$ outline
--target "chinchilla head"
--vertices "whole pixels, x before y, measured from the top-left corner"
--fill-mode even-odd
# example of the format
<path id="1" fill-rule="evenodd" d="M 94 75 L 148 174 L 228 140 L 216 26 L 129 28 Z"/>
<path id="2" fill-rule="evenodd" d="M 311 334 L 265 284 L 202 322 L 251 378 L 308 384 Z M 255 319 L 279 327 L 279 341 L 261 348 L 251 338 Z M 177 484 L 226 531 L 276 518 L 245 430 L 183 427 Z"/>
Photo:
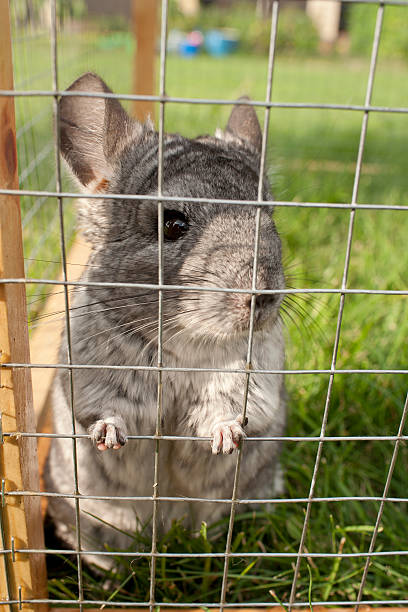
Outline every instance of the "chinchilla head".
<path id="1" fill-rule="evenodd" d="M 194 203 L 190 198 L 257 200 L 262 139 L 259 123 L 253 108 L 241 104 L 234 107 L 225 131 L 214 137 L 205 136 L 191 140 L 176 134 L 165 135 L 163 153 L 163 196 L 182 197 L 181 201 L 164 201 L 164 230 L 163 251 L 165 284 L 251 289 L 254 257 L 256 208 L 252 206 Z M 79 218 L 83 233 L 92 244 L 94 255 L 87 273 L 87 280 L 144 283 L 158 283 L 158 206 L 155 200 L 111 199 L 108 193 L 157 195 L 159 138 L 150 121 L 143 125 L 130 118 L 116 99 L 79 96 L 63 96 L 60 102 L 60 130 L 61 152 L 82 189 L 88 193 L 107 193 L 104 199 L 79 199 Z M 220 341 L 248 330 L 251 294 L 196 291 L 165 290 L 163 302 L 164 334 L 186 333 L 197 338 Z M 98 291 L 98 299 L 111 306 L 104 314 L 114 324 L 128 325 L 128 337 L 135 332 L 153 336 L 157 333 L 157 290 L 129 288 L 109 288 Z M 271 207 L 262 207 L 260 215 L 259 248 L 256 289 L 284 289 L 280 240 L 271 216 Z M 256 297 L 255 330 L 276 324 L 282 294 Z M 82 76 L 70 86 L 69 92 L 111 92 L 98 76 L 89 73 Z M 268 185 L 263 179 L 264 200 L 269 198 Z"/>

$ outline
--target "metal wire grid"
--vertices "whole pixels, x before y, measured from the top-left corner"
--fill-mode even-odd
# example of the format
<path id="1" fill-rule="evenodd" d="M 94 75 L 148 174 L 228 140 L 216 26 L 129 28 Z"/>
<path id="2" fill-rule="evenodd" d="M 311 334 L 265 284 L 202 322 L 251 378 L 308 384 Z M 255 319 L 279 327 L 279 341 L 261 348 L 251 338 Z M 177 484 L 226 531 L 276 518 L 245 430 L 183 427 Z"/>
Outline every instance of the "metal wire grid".
<path id="1" fill-rule="evenodd" d="M 313 499 L 324 443 L 320 441 L 318 447 L 306 511 L 299 547 L 299 554 L 297 558 L 289 603 L 289 612 L 292 608 L 296 595 L 296 589 L 301 561 L 300 553 L 303 552 L 312 505 L 310 500 Z M 367 88 L 365 101 L 366 105 L 370 105 L 378 53 L 379 41 L 383 20 L 384 6 L 380 5 L 378 9 Z M 353 189 L 351 205 L 355 204 L 357 200 L 363 154 L 366 139 L 368 118 L 368 111 L 365 111 L 363 116 Z M 355 216 L 356 211 L 352 208 L 350 214 L 348 236 L 342 283 L 342 289 L 346 288 L 348 275 Z M 332 360 L 332 369 L 336 366 L 345 299 L 345 294 L 341 293 Z M 334 374 L 330 376 L 322 422 L 321 435 L 324 436 L 327 426 L 330 403 L 334 379 Z M 357 612 L 366 577 L 366 570 L 362 579 L 356 607 Z"/>
<path id="2" fill-rule="evenodd" d="M 52 277 L 58 271 L 58 263 L 51 261 L 49 239 L 50 233 L 59 236 L 59 221 L 58 210 L 41 191 L 41 186 L 46 185 L 46 190 L 57 188 L 53 157 L 55 148 L 54 139 L 50 130 L 53 118 L 52 98 L 36 99 L 21 97 L 16 105 L 16 122 L 19 127 L 16 133 L 19 163 L 19 186 L 31 189 L 38 189 L 40 193 L 35 196 L 21 196 L 22 218 L 25 258 L 25 272 L 28 277 L 39 273 L 44 277 Z M 12 39 L 16 79 L 15 84 L 16 89 L 31 87 L 51 83 L 51 65 L 45 69 L 39 70 L 35 61 L 38 50 L 50 42 L 49 31 L 41 19 L 33 20 L 32 15 L 22 16 L 23 5 L 16 0 L 11 0 L 10 5 L 12 30 L 15 34 Z M 69 54 L 63 52 L 59 70 L 64 72 L 84 58 L 86 53 L 77 52 L 74 46 Z M 74 232 L 73 214 L 66 225 L 66 238 L 70 241 Z M 33 221 L 40 236 L 35 242 L 30 239 L 31 229 Z M 36 310 L 37 303 L 34 307 L 29 300 L 28 305 L 29 314 Z"/>
<path id="3" fill-rule="evenodd" d="M 245 416 L 249 382 L 251 373 L 270 374 L 278 371 L 251 369 L 255 294 L 281 293 L 277 290 L 258 291 L 255 285 L 258 253 L 260 212 L 262 206 L 271 206 L 263 201 L 262 184 L 260 179 L 257 201 L 216 201 L 224 204 L 257 206 L 252 289 L 246 290 L 185 286 L 168 286 L 163 283 L 163 205 L 162 186 L 164 115 L 166 103 L 217 104 L 233 104 L 233 100 L 212 100 L 167 97 L 165 93 L 167 12 L 168 0 L 162 0 L 162 13 L 160 67 L 160 96 L 127 96 L 111 94 L 81 94 L 90 97 L 112 97 L 131 100 L 151 99 L 160 102 L 159 133 L 159 162 L 158 196 L 150 198 L 158 202 L 159 269 L 157 285 L 130 283 L 71 283 L 67 281 L 63 199 L 87 196 L 62 191 L 58 139 L 58 96 L 73 94 L 59 91 L 58 81 L 56 1 L 52 1 L 52 61 L 53 91 L 1 91 L 0 95 L 20 97 L 44 96 L 53 98 L 56 171 L 56 188 L 55 192 L 36 190 L 0 190 L 1 194 L 15 194 L 57 198 L 63 272 L 63 280 L 58 282 L 46 279 L 2 279 L 1 283 L 23 283 L 61 285 L 64 289 L 66 326 L 68 341 L 67 364 L 3 364 L 3 367 L 38 367 L 67 368 L 70 374 L 72 423 L 72 433 L 62 437 L 72 438 L 75 473 L 75 490 L 72 495 L 62 495 L 76 500 L 77 546 L 74 550 L 46 550 L 47 554 L 75 554 L 78 567 L 78 600 L 23 599 L 19 588 L 19 600 L 0 601 L 2 605 L 30 603 L 77 604 L 81 609 L 84 604 L 103 605 L 105 601 L 87 601 L 83 595 L 81 539 L 79 505 L 79 499 L 113 499 L 109 497 L 80 495 L 78 487 L 76 457 L 76 439 L 89 437 L 75 433 L 74 392 L 72 382 L 72 371 L 77 368 L 104 368 L 115 369 L 115 366 L 73 364 L 71 354 L 70 317 L 68 299 L 68 287 L 72 285 L 87 286 L 126 286 L 158 289 L 159 299 L 158 346 L 158 366 L 117 366 L 117 368 L 156 371 L 158 379 L 156 432 L 154 436 L 129 436 L 129 440 L 146 439 L 155 440 L 155 474 L 152 497 L 114 497 L 119 500 L 145 500 L 153 502 L 153 530 L 151 552 L 137 552 L 137 556 L 151 558 L 151 579 L 150 598 L 148 602 L 109 602 L 110 606 L 136 607 L 149 606 L 152 611 L 155 606 L 226 608 L 237 605 L 226 601 L 229 559 L 236 557 L 290 557 L 296 560 L 289 602 L 283 602 L 289 609 L 310 603 L 295 601 L 296 587 L 301 559 L 306 558 L 366 557 L 366 561 L 355 606 L 357 611 L 360 604 L 408 604 L 408 600 L 363 601 L 363 592 L 371 557 L 408 555 L 408 551 L 373 551 L 385 503 L 407 501 L 408 498 L 390 498 L 388 494 L 400 444 L 408 438 L 403 432 L 408 410 L 408 394 L 396 436 L 326 436 L 326 428 L 335 374 L 374 373 L 407 374 L 408 370 L 337 369 L 336 364 L 345 298 L 349 294 L 408 295 L 408 291 L 370 290 L 352 290 L 346 288 L 353 235 L 355 213 L 357 209 L 404 210 L 404 206 L 369 205 L 357 204 L 357 199 L 369 112 L 408 113 L 408 108 L 392 108 L 371 106 L 371 98 L 385 5 L 408 5 L 406 0 L 356 0 L 363 3 L 378 5 L 377 17 L 365 105 L 310 104 L 284 104 L 271 102 L 271 93 L 279 0 L 273 2 L 266 101 L 248 103 L 254 106 L 265 107 L 260 177 L 265 166 L 266 149 L 270 108 L 276 107 L 351 110 L 364 112 L 351 204 L 274 202 L 274 206 L 318 207 L 346 209 L 350 211 L 349 228 L 341 289 L 307 289 L 285 290 L 285 293 L 335 293 L 340 295 L 340 300 L 331 369 L 307 370 L 278 370 L 282 373 L 325 373 L 330 375 L 320 436 L 316 437 L 277 437 L 247 438 L 246 443 L 281 440 L 289 442 L 306 441 L 319 442 L 308 498 L 286 498 L 247 500 L 236 497 L 242 450 L 238 450 L 232 498 L 218 499 L 195 498 L 191 501 L 210 501 L 230 505 L 230 521 L 224 553 L 158 553 L 157 548 L 157 506 L 160 501 L 187 501 L 185 497 L 164 497 L 159 495 L 158 460 L 161 440 L 188 440 L 207 441 L 208 438 L 161 435 L 162 385 L 162 371 L 188 372 L 192 371 L 245 373 L 247 382 L 243 402 L 243 416 Z M 170 289 L 246 293 L 251 295 L 251 310 L 246 369 L 198 368 L 173 368 L 162 366 L 162 306 L 163 292 Z M 315 497 L 314 492 L 324 443 L 348 440 L 377 440 L 394 442 L 394 448 L 382 496 L 328 497 Z M 260 503 L 306 503 L 307 506 L 298 553 L 273 552 L 235 553 L 230 550 L 236 505 L 255 502 Z M 342 502 L 348 500 L 381 501 L 368 552 L 354 553 L 333 553 L 305 552 L 304 543 L 309 523 L 312 504 L 323 502 Z M 163 557 L 224 557 L 224 572 L 219 603 L 160 603 L 155 599 L 156 559 Z M 3 503 L 6 496 L 62 496 L 57 494 L 34 491 L 5 491 L 5 484 L 2 480 L 1 498 Z M 15 548 L 13 538 L 10 549 L 3 548 L 2 553 L 13 556 L 18 552 L 32 553 L 41 551 Z M 239 604 L 243 607 L 273 607 L 281 604 L 270 602 Z M 350 601 L 315 601 L 314 605 L 350 605 Z M 54 437 L 58 434 L 36 434 L 28 432 L 18 433 L 23 436 Z M 118 555 L 117 552 L 95 551 L 91 554 L 105 556 Z M 197 205 L 215 200 L 195 198 Z M 128 196 L 129 199 L 150 199 L 145 196 Z M 134 557 L 134 553 L 119 553 L 125 557 Z M 124 199 L 123 194 L 109 196 Z M 181 199 L 165 197 L 167 201 Z M 15 435 L 0 432 L 1 436 Z"/>
<path id="4" fill-rule="evenodd" d="M 67 340 L 67 364 L 72 365 L 72 350 L 71 325 L 69 311 L 69 295 L 67 281 L 67 260 L 65 236 L 63 198 L 58 196 L 58 207 L 60 226 L 60 244 L 64 285 L 65 325 Z M 59 151 L 60 151 L 59 113 L 58 96 L 54 95 L 53 101 L 55 158 L 56 170 L 56 192 L 62 192 L 61 164 Z M 57 45 L 57 13 L 56 0 L 51 3 L 51 38 L 52 60 L 52 77 L 54 90 L 58 90 L 58 68 Z M 77 564 L 78 586 L 78 598 L 80 602 L 83 598 L 83 587 L 82 560 L 79 552 L 81 548 L 81 527 L 79 497 L 75 497 L 75 523 L 77 543 Z M 72 435 L 75 436 L 76 432 L 74 398 L 73 371 L 69 368 L 69 400 L 71 412 L 71 419 Z M 77 439 L 72 436 L 72 452 L 74 471 L 74 494 L 79 495 L 77 452 Z M 82 612 L 82 603 L 80 607 Z"/>
<path id="5" fill-rule="evenodd" d="M 39 137 L 42 131 L 46 126 L 46 122 L 52 115 L 52 106 L 46 98 L 40 111 L 34 113 L 30 98 L 24 99 L 22 98 L 17 106 L 17 122 L 20 126 L 16 134 L 19 157 L 19 183 L 21 187 L 28 186 L 41 188 L 42 175 L 47 176 L 48 188 L 55 188 L 55 174 L 53 168 L 46 163 L 49 159 L 54 149 L 53 138 L 49 138 L 45 143 Z M 49 69 L 37 72 L 31 70 L 32 66 L 28 56 L 34 42 L 41 43 L 41 39 L 47 35 L 46 30 L 41 33 L 34 27 L 32 20 L 28 19 L 23 28 L 19 24 L 19 19 L 16 2 L 10 3 L 12 24 L 15 32 L 20 32 L 24 35 L 13 37 L 13 49 L 16 67 L 18 71 L 15 87 L 20 88 L 40 83 L 42 79 L 49 77 L 50 73 Z M 34 201 L 22 198 L 22 224 L 24 230 L 30 222 L 43 208 L 47 201 L 45 196 L 36 196 Z M 33 268 L 34 261 L 44 245 L 45 237 L 31 248 L 26 242 L 26 274 L 29 275 Z M 55 210 L 51 224 L 58 222 L 58 214 Z M 44 270 L 45 277 L 51 272 L 49 268 Z"/>

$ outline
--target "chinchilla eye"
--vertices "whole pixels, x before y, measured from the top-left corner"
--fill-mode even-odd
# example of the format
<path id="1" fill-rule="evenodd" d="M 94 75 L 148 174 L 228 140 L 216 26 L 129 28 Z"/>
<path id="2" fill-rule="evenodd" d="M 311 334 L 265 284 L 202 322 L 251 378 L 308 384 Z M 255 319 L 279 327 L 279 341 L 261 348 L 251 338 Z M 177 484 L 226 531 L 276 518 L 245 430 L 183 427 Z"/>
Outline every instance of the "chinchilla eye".
<path id="1" fill-rule="evenodd" d="M 188 229 L 188 223 L 186 217 L 182 212 L 174 210 L 164 210 L 164 235 L 165 239 L 170 240 L 176 240 L 180 238 Z"/>

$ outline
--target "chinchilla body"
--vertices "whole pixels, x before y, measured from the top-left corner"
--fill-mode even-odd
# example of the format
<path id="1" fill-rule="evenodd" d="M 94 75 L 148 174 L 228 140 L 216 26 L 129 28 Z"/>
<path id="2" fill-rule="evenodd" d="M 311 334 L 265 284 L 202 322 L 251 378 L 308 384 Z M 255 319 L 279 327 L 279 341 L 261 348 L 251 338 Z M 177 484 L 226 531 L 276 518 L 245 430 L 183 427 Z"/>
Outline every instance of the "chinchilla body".
<path id="1" fill-rule="evenodd" d="M 80 282 L 89 283 L 73 289 L 71 301 L 71 358 L 74 365 L 105 366 L 101 368 L 73 368 L 71 381 L 68 368 L 59 370 L 53 389 L 54 432 L 67 436 L 53 439 L 46 471 L 46 489 L 69 496 L 49 498 L 49 511 L 59 536 L 74 548 L 78 542 L 75 528 L 76 484 L 80 493 L 79 512 L 82 548 L 95 551 L 106 545 L 113 549 L 132 547 L 132 534 L 151 520 L 156 440 L 131 437 L 155 435 L 158 409 L 158 372 L 135 367 L 158 365 L 158 289 L 100 286 L 100 282 L 158 284 L 158 206 L 155 200 L 110 199 L 109 193 L 157 195 L 159 137 L 149 122 L 143 126 L 128 117 L 116 99 L 64 97 L 60 103 L 61 151 L 84 191 L 105 194 L 105 198 L 79 201 L 80 229 L 92 246 L 92 255 Z M 254 259 L 256 207 L 193 202 L 190 198 L 257 200 L 258 194 L 261 134 L 253 108 L 241 105 L 234 108 L 226 129 L 218 138 L 205 136 L 192 140 L 174 134 L 163 137 L 163 194 L 170 199 L 164 201 L 163 284 L 193 286 L 194 290 L 163 289 L 162 314 L 163 325 L 162 365 L 171 368 L 201 368 L 205 371 L 163 371 L 160 432 L 164 436 L 205 437 L 209 440 L 159 440 L 158 496 L 182 499 L 158 501 L 158 529 L 165 532 L 176 517 L 197 529 L 202 521 L 214 522 L 231 509 L 228 503 L 191 501 L 187 498 L 231 499 L 236 462 L 235 450 L 244 436 L 282 436 L 286 422 L 283 375 L 254 373 L 250 377 L 246 414 L 248 422 L 242 420 L 246 382 L 246 373 L 215 372 L 211 369 L 246 370 L 251 294 L 199 290 L 203 288 L 251 289 Z M 237 497 L 252 500 L 271 497 L 280 491 L 279 441 L 244 441 Z M 256 370 L 281 370 L 284 366 L 284 347 L 279 310 L 282 294 L 256 295 L 251 369 Z M 261 208 L 256 289 L 284 289 L 280 241 L 268 207 Z M 86 74 L 71 86 L 70 91 L 110 92 L 97 75 Z M 67 362 L 67 335 L 62 338 L 60 362 Z M 74 448 L 72 406 L 76 434 L 91 434 L 91 438 L 78 436 Z M 263 180 L 264 200 L 269 198 L 267 182 Z M 77 475 L 74 471 L 74 450 L 77 456 Z"/>

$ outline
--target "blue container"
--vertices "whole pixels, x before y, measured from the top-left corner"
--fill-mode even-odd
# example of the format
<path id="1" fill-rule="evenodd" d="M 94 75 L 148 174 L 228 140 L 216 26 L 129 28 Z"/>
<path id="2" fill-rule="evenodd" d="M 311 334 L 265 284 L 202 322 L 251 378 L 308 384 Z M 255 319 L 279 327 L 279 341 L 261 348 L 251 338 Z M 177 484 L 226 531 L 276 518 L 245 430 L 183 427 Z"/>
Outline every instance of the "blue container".
<path id="1" fill-rule="evenodd" d="M 201 45 L 193 44 L 187 41 L 183 41 L 180 45 L 179 47 L 179 51 L 182 56 L 187 57 L 191 57 L 197 55 L 199 51 Z"/>
<path id="2" fill-rule="evenodd" d="M 235 33 L 235 31 L 227 30 L 211 30 L 205 34 L 205 48 L 210 55 L 217 56 L 223 56 L 234 52 L 238 46 L 238 37 Z"/>

